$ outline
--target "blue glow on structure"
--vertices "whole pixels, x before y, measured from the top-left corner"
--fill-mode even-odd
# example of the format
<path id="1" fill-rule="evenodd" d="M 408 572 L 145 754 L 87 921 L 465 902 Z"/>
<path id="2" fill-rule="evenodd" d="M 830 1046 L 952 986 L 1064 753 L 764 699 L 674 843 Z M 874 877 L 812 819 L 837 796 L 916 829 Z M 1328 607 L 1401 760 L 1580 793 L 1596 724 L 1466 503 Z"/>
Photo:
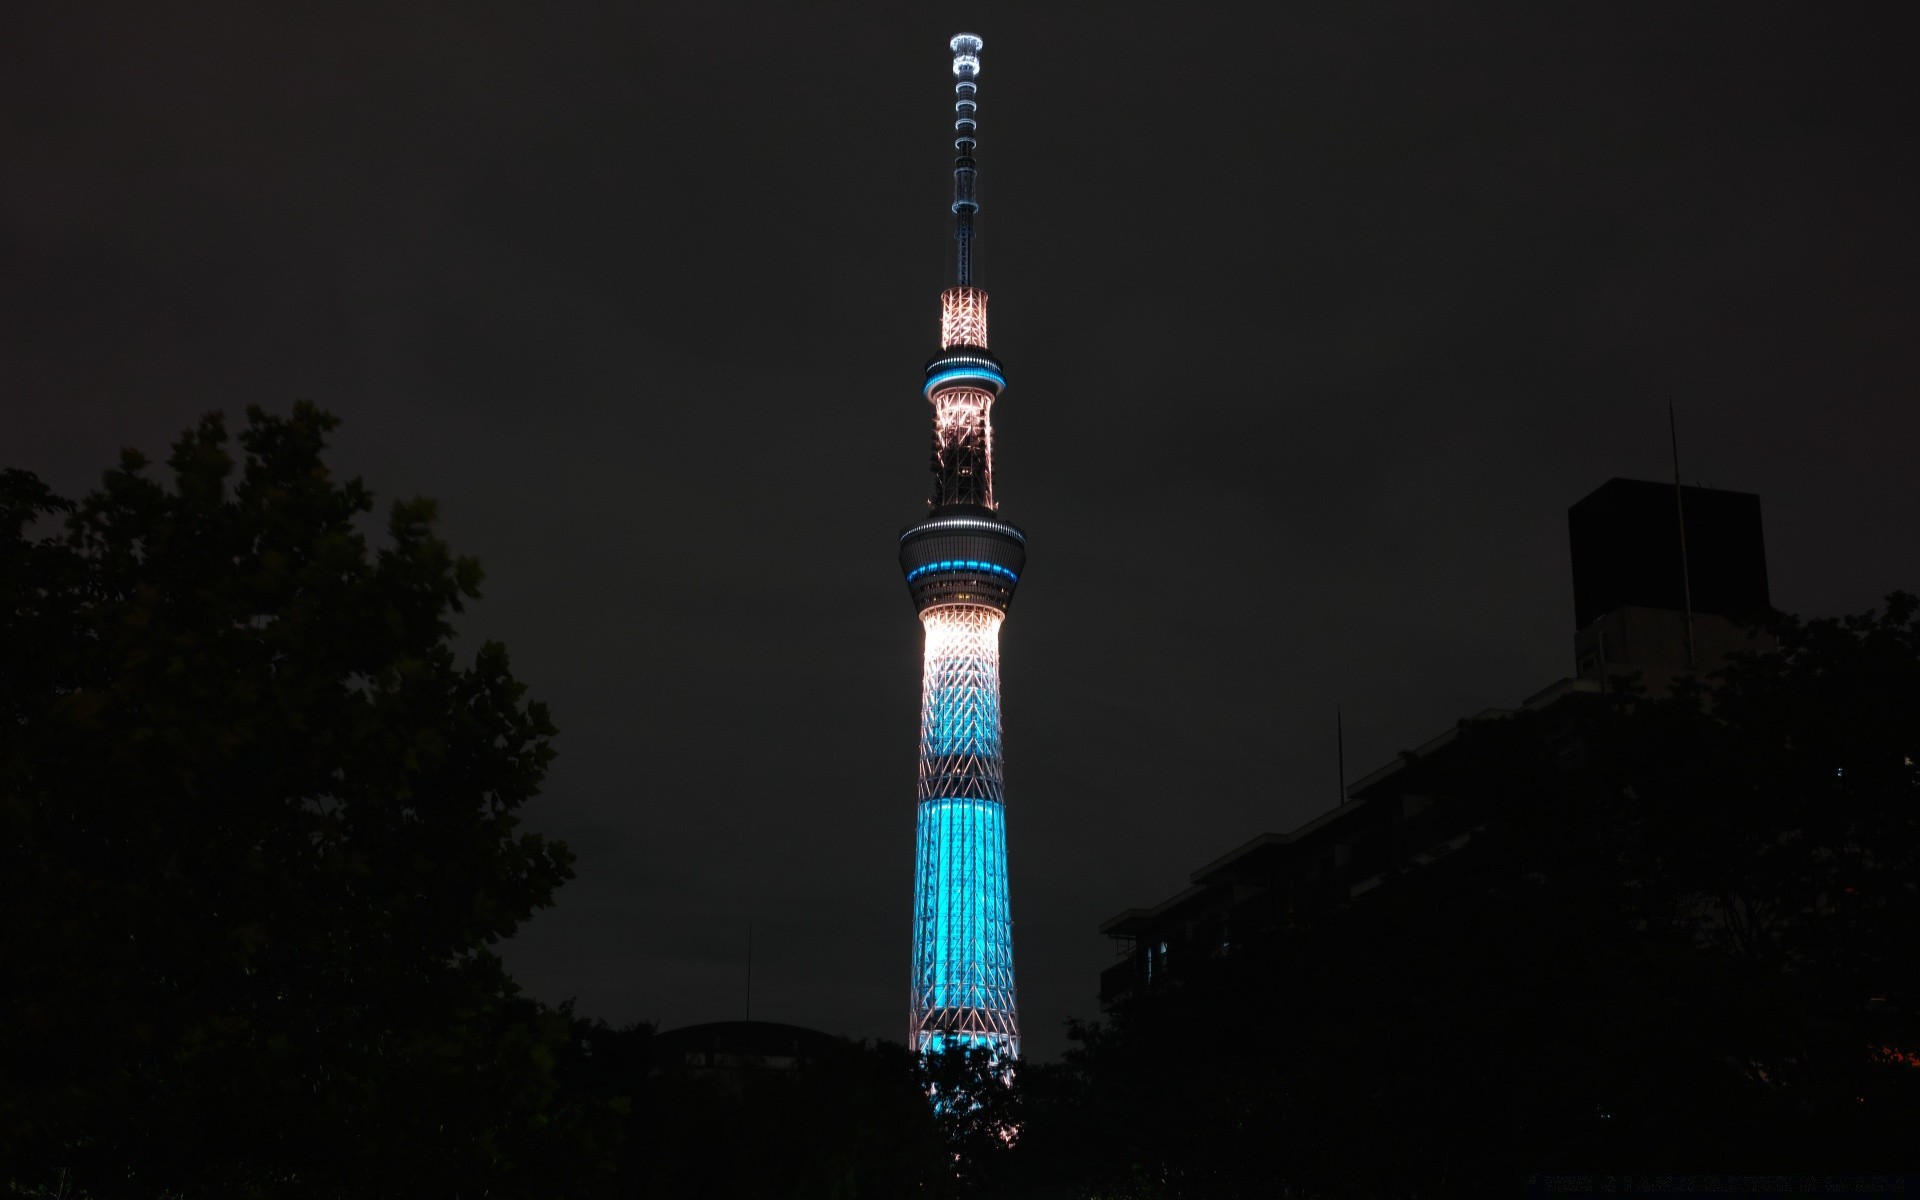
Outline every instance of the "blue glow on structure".
<path id="1" fill-rule="evenodd" d="M 912 1006 L 914 1046 L 921 1051 L 956 1044 L 991 1047 L 1011 1058 L 1018 1052 L 1004 801 L 998 635 L 1002 613 L 985 605 L 938 606 L 923 613 L 927 642 L 921 721 L 919 801 L 917 816 Z"/>
<path id="2" fill-rule="evenodd" d="M 976 365 L 943 371 L 929 378 L 922 390 L 929 395 L 943 382 L 955 379 L 992 379 L 1000 390 L 1005 388 L 1006 380 L 1001 373 L 985 366 Z"/>
<path id="3" fill-rule="evenodd" d="M 960 797 L 928 799 L 919 805 L 918 822 L 916 992 L 929 1010 L 965 1010 L 1012 1015 L 1014 1008 L 1012 947 L 1004 806 L 995 800 Z M 948 1039 L 980 1044 L 1006 1042 L 988 1030 L 948 1030 Z"/>
<path id="4" fill-rule="evenodd" d="M 918 568 L 906 575 L 906 581 L 910 582 L 919 577 L 938 570 L 970 570 L 981 571 L 1002 576 L 1010 581 L 1017 582 L 1019 576 L 1010 569 L 988 562 L 973 560 L 941 560 Z"/>
<path id="5" fill-rule="evenodd" d="M 936 765 L 940 775 L 931 785 L 944 789 L 958 782 L 960 795 L 999 802 L 998 769 L 994 769 L 990 778 L 983 769 L 990 764 L 997 768 L 1001 755 L 1000 706 L 997 681 L 975 680 L 942 688 L 927 696 L 922 735 L 922 757 Z M 988 782 L 978 787 L 967 785 L 977 777 Z"/>

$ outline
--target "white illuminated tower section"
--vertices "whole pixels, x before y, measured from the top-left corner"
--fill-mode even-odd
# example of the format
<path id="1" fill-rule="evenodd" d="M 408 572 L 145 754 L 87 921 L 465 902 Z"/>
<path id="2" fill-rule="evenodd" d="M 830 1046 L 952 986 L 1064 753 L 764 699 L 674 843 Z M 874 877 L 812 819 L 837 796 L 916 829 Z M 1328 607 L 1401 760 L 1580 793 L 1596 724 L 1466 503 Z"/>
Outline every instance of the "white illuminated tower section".
<path id="1" fill-rule="evenodd" d="M 988 349 L 986 293 L 974 284 L 975 158 L 980 38 L 962 34 L 951 40 L 955 81 L 954 190 L 955 281 L 942 295 L 940 352 L 927 365 L 923 394 L 931 406 L 933 490 L 928 517 L 901 535 L 900 561 L 926 633 L 919 766 L 910 1040 L 918 1052 L 959 1044 L 983 1047 L 1017 1058 L 1018 1045 L 1004 803 L 998 634 L 1025 562 L 1025 535 L 999 516 L 993 487 L 991 409 L 1005 385 L 1004 371 Z"/>

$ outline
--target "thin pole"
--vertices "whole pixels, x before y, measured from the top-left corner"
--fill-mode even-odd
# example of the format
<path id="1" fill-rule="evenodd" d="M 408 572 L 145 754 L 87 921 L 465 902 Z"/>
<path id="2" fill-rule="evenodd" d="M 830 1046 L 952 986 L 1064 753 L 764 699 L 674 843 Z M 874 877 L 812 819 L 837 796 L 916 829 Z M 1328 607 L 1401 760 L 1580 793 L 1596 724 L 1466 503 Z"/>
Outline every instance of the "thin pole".
<path id="1" fill-rule="evenodd" d="M 1341 707 L 1336 705 L 1336 739 L 1340 796 L 1340 803 L 1344 804 L 1347 799 L 1344 766 L 1344 741 L 1343 718 Z"/>
<path id="2" fill-rule="evenodd" d="M 1696 668 L 1694 620 L 1691 598 L 1689 557 L 1687 549 L 1677 437 L 1677 428 L 1674 405 L 1670 398 L 1669 408 L 1670 442 L 1671 446 L 1683 585 L 1687 664 L 1690 671 Z"/>
<path id="3" fill-rule="evenodd" d="M 748 925 L 747 938 L 745 1020 L 750 1023 L 751 1016 L 752 972 L 753 940 L 753 926 L 751 920 Z"/>

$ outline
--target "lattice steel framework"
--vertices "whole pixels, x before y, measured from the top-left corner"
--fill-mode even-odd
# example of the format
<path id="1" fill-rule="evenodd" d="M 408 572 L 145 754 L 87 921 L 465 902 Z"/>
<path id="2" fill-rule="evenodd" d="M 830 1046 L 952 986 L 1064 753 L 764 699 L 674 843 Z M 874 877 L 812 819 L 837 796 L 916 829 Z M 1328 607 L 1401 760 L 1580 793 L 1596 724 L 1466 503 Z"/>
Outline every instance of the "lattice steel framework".
<path id="1" fill-rule="evenodd" d="M 994 395 L 983 388 L 956 386 L 940 390 L 932 396 L 934 424 L 932 469 L 935 477 L 934 505 L 974 505 L 995 508 L 992 478 L 992 438 L 991 415 Z"/>
<path id="2" fill-rule="evenodd" d="M 955 285 L 942 293 L 940 354 L 928 363 L 923 393 L 933 409 L 933 489 L 929 517 L 902 533 L 900 561 L 925 629 L 909 1040 L 920 1051 L 958 1044 L 989 1047 L 1013 1059 L 1019 1049 L 1008 880 L 998 634 L 1025 563 L 1025 534 L 999 516 L 993 484 L 991 408 L 1005 385 L 1004 369 L 988 350 L 987 294 L 973 284 L 975 215 L 978 211 L 976 145 L 980 38 L 960 34 L 950 44 L 956 81 L 954 188 Z"/>
<path id="3" fill-rule="evenodd" d="M 1004 808 L 998 641 L 1003 612 L 983 605 L 958 604 L 933 607 L 922 613 L 925 635 L 916 874 L 916 928 L 913 974 L 914 1034 L 922 1047 L 957 1041 L 1014 1048 L 1017 1037 Z"/>
<path id="4" fill-rule="evenodd" d="M 983 350 L 988 348 L 987 331 L 987 295 L 982 289 L 971 286 L 958 286 L 946 290 L 942 295 L 942 323 L 941 348 L 944 352 L 958 346 L 976 347 Z"/>

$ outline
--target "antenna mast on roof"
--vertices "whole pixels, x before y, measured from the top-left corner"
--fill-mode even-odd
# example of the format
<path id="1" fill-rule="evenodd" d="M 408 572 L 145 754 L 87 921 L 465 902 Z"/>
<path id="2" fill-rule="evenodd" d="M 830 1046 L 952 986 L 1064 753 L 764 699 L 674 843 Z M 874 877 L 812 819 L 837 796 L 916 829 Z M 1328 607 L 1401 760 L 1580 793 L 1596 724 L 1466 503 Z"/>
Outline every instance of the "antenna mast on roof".
<path id="1" fill-rule="evenodd" d="M 1344 804 L 1347 800 L 1344 767 L 1344 741 L 1343 718 L 1341 707 L 1336 705 L 1336 741 L 1338 765 L 1339 791 L 1339 803 Z"/>
<path id="2" fill-rule="evenodd" d="M 1683 600 L 1685 619 L 1685 638 L 1687 667 L 1690 671 L 1696 669 L 1694 617 L 1691 599 L 1689 558 L 1687 547 L 1682 486 L 1677 444 L 1677 427 L 1673 402 L 1670 397 L 1668 404 L 1671 447 L 1683 588 Z"/>

